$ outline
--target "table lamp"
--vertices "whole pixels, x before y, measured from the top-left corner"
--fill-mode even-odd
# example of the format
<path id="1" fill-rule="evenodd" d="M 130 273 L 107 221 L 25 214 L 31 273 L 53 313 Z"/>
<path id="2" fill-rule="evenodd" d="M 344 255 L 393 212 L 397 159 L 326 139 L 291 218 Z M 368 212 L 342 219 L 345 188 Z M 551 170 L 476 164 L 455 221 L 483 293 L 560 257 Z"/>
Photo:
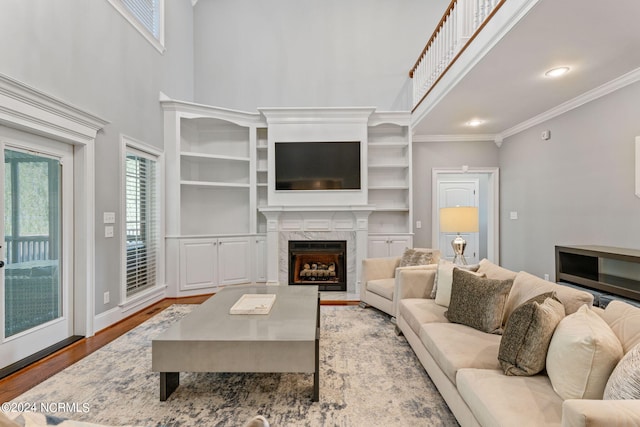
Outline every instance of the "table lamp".
<path id="1" fill-rule="evenodd" d="M 447 233 L 457 233 L 456 237 L 451 243 L 455 255 L 453 262 L 459 265 L 467 265 L 464 255 L 464 251 L 466 246 L 466 242 L 459 233 L 474 233 L 479 231 L 479 219 L 477 207 L 459 207 L 449 207 L 440 209 L 440 231 Z"/>

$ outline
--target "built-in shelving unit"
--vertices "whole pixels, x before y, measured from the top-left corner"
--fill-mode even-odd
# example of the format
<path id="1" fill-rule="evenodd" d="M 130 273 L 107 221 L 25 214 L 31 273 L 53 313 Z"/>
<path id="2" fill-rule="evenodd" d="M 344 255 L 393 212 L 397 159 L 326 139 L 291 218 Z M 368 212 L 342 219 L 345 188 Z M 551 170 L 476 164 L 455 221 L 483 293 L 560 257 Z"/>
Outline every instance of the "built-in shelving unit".
<path id="1" fill-rule="evenodd" d="M 180 234 L 185 235 L 208 235 L 232 233 L 251 233 L 253 228 L 250 222 L 250 175 L 251 171 L 250 142 L 251 127 L 241 122 L 242 117 L 236 117 L 234 121 L 217 117 L 214 110 L 207 116 L 190 118 L 180 117 L 180 139 L 179 143 L 180 161 L 179 165 L 180 179 Z"/>
<path id="2" fill-rule="evenodd" d="M 392 256 L 402 252 L 406 246 L 412 246 L 412 204 L 411 181 L 411 136 L 409 115 L 405 113 L 373 113 L 368 128 L 368 204 L 375 206 L 375 211 L 369 216 L 369 256 Z"/>
<path id="3" fill-rule="evenodd" d="M 352 267 L 355 271 L 364 256 L 391 256 L 401 254 L 405 247 L 412 246 L 411 139 L 410 114 L 406 112 L 376 112 L 371 108 L 327 108 L 305 109 L 277 108 L 250 113 L 163 98 L 166 169 L 166 276 L 171 288 L 180 296 L 215 290 L 219 286 L 249 282 L 278 281 L 278 233 L 286 230 L 339 233 L 355 232 L 353 246 L 361 245 L 353 256 Z M 275 190 L 273 172 L 275 144 L 279 142 L 314 142 L 323 141 L 360 141 L 362 188 L 345 191 L 291 191 Z"/>
<path id="4" fill-rule="evenodd" d="M 167 203 L 166 227 L 167 233 L 167 281 L 177 283 L 177 295 L 206 292 L 220 286 L 254 281 L 258 268 L 252 267 L 260 224 L 257 208 L 260 196 L 260 185 L 266 182 L 266 173 L 258 170 L 266 167 L 266 153 L 263 148 L 266 137 L 266 127 L 260 115 L 172 100 L 162 100 L 165 114 L 166 187 Z"/>
<path id="5" fill-rule="evenodd" d="M 640 301 L 640 250 L 601 246 L 556 246 L 555 250 L 556 258 L 556 281 L 565 282 L 581 286 L 607 294 Z"/>
<path id="6" fill-rule="evenodd" d="M 256 134 L 256 204 L 257 208 L 262 207 L 267 205 L 268 201 L 268 134 L 267 128 L 258 128 Z M 261 214 L 257 213 L 257 233 L 266 233 L 266 218 Z"/>

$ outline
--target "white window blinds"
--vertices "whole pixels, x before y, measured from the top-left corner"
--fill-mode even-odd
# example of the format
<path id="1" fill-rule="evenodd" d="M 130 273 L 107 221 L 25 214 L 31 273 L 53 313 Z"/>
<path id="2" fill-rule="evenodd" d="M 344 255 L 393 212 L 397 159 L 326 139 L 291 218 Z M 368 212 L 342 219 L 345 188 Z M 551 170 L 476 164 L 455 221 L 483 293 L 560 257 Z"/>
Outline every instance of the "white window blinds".
<path id="1" fill-rule="evenodd" d="M 141 24 L 158 40 L 160 36 L 160 0 L 121 0 L 126 7 Z"/>
<path id="2" fill-rule="evenodd" d="M 138 32 L 161 53 L 165 52 L 164 45 L 164 0 L 107 0 Z"/>
<path id="3" fill-rule="evenodd" d="M 157 161 L 138 152 L 132 151 L 127 147 L 125 179 L 126 237 L 126 293 L 128 297 L 142 290 L 156 285 L 157 277 L 158 235 Z"/>

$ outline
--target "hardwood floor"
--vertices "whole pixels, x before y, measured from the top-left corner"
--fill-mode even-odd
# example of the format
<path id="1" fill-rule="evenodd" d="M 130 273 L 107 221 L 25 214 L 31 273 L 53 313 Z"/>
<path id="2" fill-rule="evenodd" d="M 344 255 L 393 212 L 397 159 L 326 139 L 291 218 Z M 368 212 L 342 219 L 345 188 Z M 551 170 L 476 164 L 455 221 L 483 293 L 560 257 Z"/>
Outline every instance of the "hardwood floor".
<path id="1" fill-rule="evenodd" d="M 115 324 L 102 330 L 92 337 L 80 340 L 0 380 L 0 403 L 10 401 L 50 377 L 114 340 L 166 308 L 173 304 L 200 304 L 212 295 L 208 295 L 179 298 L 167 298 L 130 316 Z M 328 300 L 321 301 L 321 305 L 357 305 L 360 301 L 346 301 Z"/>

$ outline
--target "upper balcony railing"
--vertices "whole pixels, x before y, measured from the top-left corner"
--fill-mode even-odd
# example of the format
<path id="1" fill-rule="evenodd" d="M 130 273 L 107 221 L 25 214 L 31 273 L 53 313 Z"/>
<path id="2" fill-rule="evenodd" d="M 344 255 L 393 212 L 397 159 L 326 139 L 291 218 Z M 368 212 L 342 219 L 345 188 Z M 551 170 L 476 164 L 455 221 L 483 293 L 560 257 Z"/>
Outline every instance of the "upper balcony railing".
<path id="1" fill-rule="evenodd" d="M 415 64 L 408 74 L 413 80 L 413 111 L 416 109 L 446 72 L 506 0 L 452 0 Z"/>

